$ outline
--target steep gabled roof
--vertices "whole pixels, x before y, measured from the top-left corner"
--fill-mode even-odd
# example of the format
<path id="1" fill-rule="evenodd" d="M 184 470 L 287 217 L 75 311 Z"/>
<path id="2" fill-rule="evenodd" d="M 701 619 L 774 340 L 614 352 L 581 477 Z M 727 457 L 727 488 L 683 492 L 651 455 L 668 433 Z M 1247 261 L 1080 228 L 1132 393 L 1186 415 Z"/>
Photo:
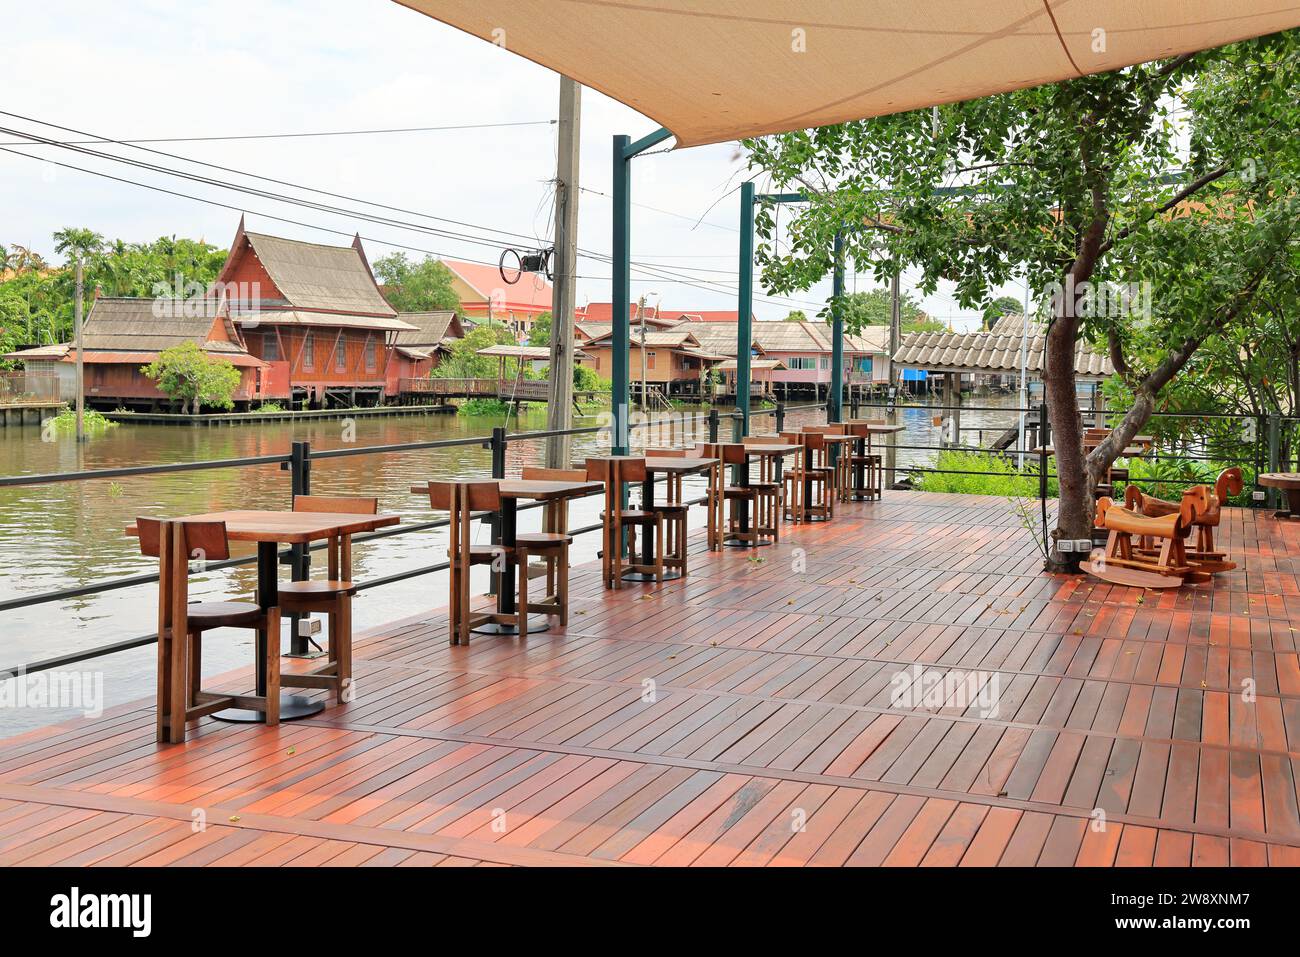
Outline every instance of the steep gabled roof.
<path id="1" fill-rule="evenodd" d="M 232 250 L 218 282 L 223 282 L 239 257 L 250 251 L 261 264 L 289 306 L 298 309 L 342 312 L 378 316 L 394 316 L 396 312 L 383 297 L 376 283 L 358 237 L 351 246 L 345 247 L 318 244 L 245 231 L 241 221 Z"/>
<path id="2" fill-rule="evenodd" d="M 466 285 L 494 307 L 498 305 L 506 309 L 517 309 L 537 312 L 551 310 L 553 298 L 552 288 L 543 275 L 532 273 L 522 274 L 516 283 L 509 284 L 504 281 L 498 267 L 443 258 L 442 263 Z"/>
<path id="3" fill-rule="evenodd" d="M 451 310 L 410 313 L 398 313 L 398 319 L 415 327 L 415 330 L 400 332 L 396 337 L 395 344 L 401 347 L 436 347 L 449 338 L 463 338 L 464 330 L 456 313 Z"/>

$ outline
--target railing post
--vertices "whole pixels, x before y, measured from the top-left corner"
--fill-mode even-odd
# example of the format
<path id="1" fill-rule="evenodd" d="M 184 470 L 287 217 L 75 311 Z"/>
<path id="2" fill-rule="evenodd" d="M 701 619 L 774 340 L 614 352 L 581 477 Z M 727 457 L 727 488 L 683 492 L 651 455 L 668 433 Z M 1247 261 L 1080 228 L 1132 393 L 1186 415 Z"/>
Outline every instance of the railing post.
<path id="1" fill-rule="evenodd" d="M 711 408 L 708 414 L 707 426 L 708 430 L 708 439 L 709 443 L 714 444 L 718 442 L 719 428 L 719 411 L 715 408 Z"/>
<path id="2" fill-rule="evenodd" d="M 738 410 L 734 410 L 730 415 L 732 422 L 732 442 L 740 442 L 744 434 L 745 426 L 745 421 L 748 415 Z"/>
<path id="3" fill-rule="evenodd" d="M 778 435 L 784 432 L 785 412 L 784 401 L 777 401 L 775 408 L 774 418 L 775 426 L 775 430 Z"/>
<path id="4" fill-rule="evenodd" d="M 1281 471 L 1280 458 L 1280 444 L 1281 426 L 1280 415 L 1273 414 L 1268 417 L 1267 434 L 1268 466 L 1266 471 L 1273 472 Z M 1279 509 L 1283 507 L 1280 489 L 1270 489 L 1269 502 L 1271 508 Z"/>
<path id="5" fill-rule="evenodd" d="M 309 495 L 311 487 L 310 478 L 311 463 L 310 458 L 310 443 L 306 441 L 295 441 L 291 443 L 290 461 L 286 464 L 291 477 L 291 496 Z M 289 561 L 292 580 L 307 580 L 310 575 L 311 557 L 306 545 L 295 544 L 290 547 Z M 289 619 L 291 638 L 289 654 L 293 656 L 306 656 L 310 654 L 308 637 L 299 633 L 302 615 L 291 615 Z M 272 636 L 272 640 L 278 640 L 278 636 Z"/>

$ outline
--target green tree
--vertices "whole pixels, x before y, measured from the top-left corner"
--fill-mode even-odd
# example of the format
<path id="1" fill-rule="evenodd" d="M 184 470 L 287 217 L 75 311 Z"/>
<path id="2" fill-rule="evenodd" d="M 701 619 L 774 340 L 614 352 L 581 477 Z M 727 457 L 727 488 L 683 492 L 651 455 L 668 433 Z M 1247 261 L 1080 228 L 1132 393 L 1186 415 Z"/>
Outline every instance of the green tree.
<path id="1" fill-rule="evenodd" d="M 990 330 L 997 321 L 1004 316 L 1021 314 L 1023 310 L 1023 305 L 1013 297 L 1003 296 L 993 300 L 986 305 L 982 314 L 982 328 L 986 331 Z"/>
<path id="2" fill-rule="evenodd" d="M 884 289 L 875 289 L 868 291 L 849 293 L 844 296 L 842 306 L 845 327 L 848 332 L 857 332 L 867 326 L 889 326 L 891 318 L 891 297 L 889 291 Z M 899 296 L 900 314 L 900 328 L 902 332 L 925 331 L 941 331 L 946 328 L 942 323 L 930 318 L 910 294 L 903 292 Z"/>
<path id="3" fill-rule="evenodd" d="M 228 360 L 207 354 L 192 340 L 163 350 L 155 361 L 141 368 L 142 374 L 157 383 L 157 387 L 166 395 L 181 402 L 183 412 L 188 405 L 192 414 L 198 414 L 203 405 L 225 409 L 233 409 L 233 396 L 240 383 L 242 373 Z"/>
<path id="4" fill-rule="evenodd" d="M 549 347 L 552 324 L 552 317 L 550 311 L 541 313 L 533 324 L 529 331 L 527 343 L 532 346 Z"/>
<path id="5" fill-rule="evenodd" d="M 932 293 L 941 279 L 953 282 L 960 302 L 971 309 L 987 301 L 990 289 L 1027 276 L 1040 302 L 1051 301 L 1043 378 L 1061 483 L 1056 536 L 1078 540 L 1091 535 L 1094 486 L 1151 415 L 1159 396 L 1206 340 L 1228 327 L 1242 314 L 1292 240 L 1297 221 L 1294 199 L 1300 186 L 1300 35 L 1293 31 L 1212 50 L 941 107 L 937 119 L 926 110 L 750 141 L 751 163 L 770 172 L 777 187 L 796 186 L 812 198 L 793 221 L 782 221 L 787 254 L 772 249 L 773 216 L 759 212 L 764 283 L 776 294 L 806 288 L 832 271 L 832 239 L 847 221 L 864 225 L 846 234 L 846 254 L 884 278 L 909 265 L 921 268 L 921 289 Z M 1133 401 L 1106 441 L 1085 456 L 1075 387 L 1074 354 L 1081 339 L 1104 344 Z M 1050 567 L 1072 568 L 1072 556 L 1053 551 Z"/>
<path id="6" fill-rule="evenodd" d="M 449 347 L 450 354 L 444 358 L 430 375 L 439 378 L 496 378 L 499 367 L 499 358 L 476 355 L 479 350 L 498 344 L 515 345 L 516 341 L 509 328 L 498 322 L 484 322 L 468 330 L 463 338 L 454 340 Z M 506 363 L 506 373 L 510 378 L 517 373 L 517 362 L 509 358 Z"/>
<path id="7" fill-rule="evenodd" d="M 459 298 L 453 286 L 453 273 L 440 261 L 429 256 L 419 262 L 413 262 L 404 252 L 397 252 L 374 261 L 374 274 L 385 287 L 385 295 L 392 307 L 400 312 L 423 312 L 443 310 L 460 310 Z"/>
<path id="8" fill-rule="evenodd" d="M 784 321 L 789 322 L 804 322 L 809 321 L 807 315 L 801 310 L 791 310 L 785 318 Z"/>

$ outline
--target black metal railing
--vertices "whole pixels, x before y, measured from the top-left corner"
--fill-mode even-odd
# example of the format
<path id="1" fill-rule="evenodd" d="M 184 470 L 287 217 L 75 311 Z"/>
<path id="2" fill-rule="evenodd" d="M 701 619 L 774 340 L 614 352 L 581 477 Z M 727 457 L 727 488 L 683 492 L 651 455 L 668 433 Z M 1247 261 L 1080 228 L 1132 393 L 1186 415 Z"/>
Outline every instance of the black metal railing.
<path id="1" fill-rule="evenodd" d="M 598 434 L 606 429 L 602 425 L 559 430 L 510 433 L 503 427 L 494 428 L 489 436 L 483 436 L 313 451 L 307 441 L 294 441 L 289 452 L 284 454 L 154 465 L 0 477 L 0 488 L 220 469 L 253 467 L 277 464 L 290 474 L 290 495 L 310 494 L 312 462 L 351 456 L 403 453 L 460 447 L 479 446 L 491 452 L 491 477 L 506 478 L 506 451 L 511 443 L 543 440 L 550 437 Z M 155 572 L 127 576 L 0 601 L 0 613 L 68 599 L 84 597 L 159 582 L 159 575 Z M 73 664 L 151 644 L 158 639 L 154 633 L 1 670 L 0 674 L 29 673 Z M 428 532 L 448 526 L 448 518 L 440 518 L 354 535 L 353 543 L 360 544 L 394 536 Z M 740 422 L 741 412 L 712 409 L 707 413 L 673 417 L 674 423 L 704 423 L 709 442 L 718 442 L 722 419 Z M 296 545 L 280 551 L 279 561 L 290 566 L 294 578 L 307 578 L 310 566 L 309 553 L 327 548 L 324 542 L 311 545 Z M 447 570 L 449 562 L 440 562 L 398 572 L 359 583 L 359 592 Z M 775 408 L 751 410 L 750 419 L 772 414 L 780 431 L 787 413 L 823 409 L 820 403 L 788 407 L 779 402 Z M 205 572 L 255 564 L 256 555 L 206 562 Z M 291 630 L 291 652 L 306 652 L 306 638 L 298 635 L 296 625 Z M 663 418 L 631 423 L 630 431 L 663 426 Z M 483 513 L 478 517 L 491 525 L 494 541 L 499 534 L 495 513 Z M 599 523 L 569 530 L 570 535 L 586 534 L 600 529 Z M 544 502 L 519 505 L 518 512 L 544 508 Z M 705 500 L 699 497 L 688 504 L 699 504 Z"/>

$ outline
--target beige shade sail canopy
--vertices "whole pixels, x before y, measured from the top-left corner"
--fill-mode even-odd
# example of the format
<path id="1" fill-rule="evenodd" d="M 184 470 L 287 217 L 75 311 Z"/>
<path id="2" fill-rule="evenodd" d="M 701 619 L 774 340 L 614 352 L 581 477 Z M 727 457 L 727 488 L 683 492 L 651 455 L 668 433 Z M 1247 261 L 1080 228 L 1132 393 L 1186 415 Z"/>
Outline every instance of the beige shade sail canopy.
<path id="1" fill-rule="evenodd" d="M 695 146 L 911 110 L 1115 69 L 1140 62 L 1206 49 L 1300 25 L 1300 5 L 1291 0 L 792 0 L 396 0 L 406 6 L 496 44 L 602 92 L 662 124 L 676 136 L 679 146 Z"/>

